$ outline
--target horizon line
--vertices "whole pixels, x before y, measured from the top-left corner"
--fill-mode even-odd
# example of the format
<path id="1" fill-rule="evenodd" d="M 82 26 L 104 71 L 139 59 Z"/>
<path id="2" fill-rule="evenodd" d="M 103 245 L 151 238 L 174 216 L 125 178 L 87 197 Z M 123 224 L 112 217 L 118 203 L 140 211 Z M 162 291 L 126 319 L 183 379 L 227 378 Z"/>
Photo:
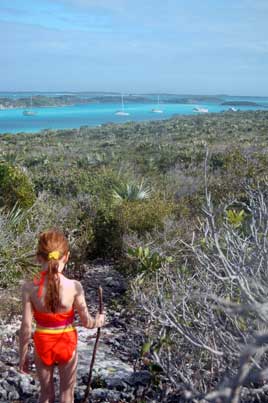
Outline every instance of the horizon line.
<path id="1" fill-rule="evenodd" d="M 149 95 L 154 95 L 185 96 L 199 96 L 216 97 L 214 96 L 223 97 L 229 97 L 227 96 L 236 97 L 251 97 L 264 98 L 268 97 L 268 95 L 241 95 L 237 94 L 219 93 L 210 94 L 202 93 L 192 93 L 162 92 L 164 91 L 158 92 L 133 92 L 125 91 L 127 92 L 117 91 L 88 91 L 62 90 L 57 91 L 55 90 L 51 91 L 51 90 L 46 91 L 44 90 L 24 90 L 26 91 L 21 90 L 17 91 L 11 90 L 0 90 L 0 94 L 3 93 L 8 93 L 12 94 L 16 93 L 20 94 L 21 93 L 49 93 L 53 94 L 58 93 L 63 94 L 67 93 L 76 94 L 94 94 L 113 95 L 117 96 L 123 94 L 126 96 Z"/>

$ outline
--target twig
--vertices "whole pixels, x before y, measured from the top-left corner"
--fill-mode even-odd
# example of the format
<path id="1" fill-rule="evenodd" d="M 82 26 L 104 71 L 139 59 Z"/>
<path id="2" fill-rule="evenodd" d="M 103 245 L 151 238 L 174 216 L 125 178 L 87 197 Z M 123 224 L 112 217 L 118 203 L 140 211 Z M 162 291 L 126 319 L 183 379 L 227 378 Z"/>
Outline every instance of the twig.
<path id="1" fill-rule="evenodd" d="M 94 363 L 95 361 L 97 349 L 101 331 L 101 328 L 98 328 L 94 347 L 91 361 L 90 366 L 88 379 L 87 386 L 85 393 L 84 398 L 82 401 L 82 403 L 86 403 L 86 401 L 89 395 L 89 392 L 91 388 L 92 376 Z M 102 288 L 100 285 L 98 289 L 99 303 L 99 313 L 102 314 L 103 312 L 103 293 Z"/>

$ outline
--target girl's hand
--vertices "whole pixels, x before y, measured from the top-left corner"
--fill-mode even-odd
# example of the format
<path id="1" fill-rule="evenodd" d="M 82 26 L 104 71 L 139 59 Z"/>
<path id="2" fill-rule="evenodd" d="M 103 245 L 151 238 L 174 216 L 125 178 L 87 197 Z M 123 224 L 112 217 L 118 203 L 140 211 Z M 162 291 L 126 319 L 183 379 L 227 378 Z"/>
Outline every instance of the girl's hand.
<path id="1" fill-rule="evenodd" d="M 93 327 L 99 328 L 103 326 L 104 326 L 105 322 L 105 314 L 103 313 L 104 314 L 97 313 L 95 319 L 95 326 Z"/>

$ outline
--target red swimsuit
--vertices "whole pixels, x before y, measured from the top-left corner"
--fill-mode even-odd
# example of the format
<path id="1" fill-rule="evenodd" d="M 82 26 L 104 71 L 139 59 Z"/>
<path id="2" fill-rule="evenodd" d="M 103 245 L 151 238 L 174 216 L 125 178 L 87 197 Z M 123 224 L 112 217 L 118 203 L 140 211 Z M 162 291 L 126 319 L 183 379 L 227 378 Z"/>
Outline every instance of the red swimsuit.
<path id="1" fill-rule="evenodd" d="M 46 365 L 52 365 L 56 363 L 64 363 L 70 360 L 77 345 L 77 333 L 75 328 L 71 325 L 74 318 L 74 312 L 73 308 L 69 312 L 61 313 L 46 313 L 34 311 L 34 315 L 37 325 L 33 338 L 37 354 Z"/>
<path id="2" fill-rule="evenodd" d="M 74 311 L 73 307 L 70 311 L 61 313 L 51 313 L 41 312 L 34 310 L 34 316 L 37 326 L 33 338 L 37 354 L 45 364 L 49 366 L 58 363 L 67 363 L 72 357 L 77 345 L 77 334 L 76 329 L 72 325 L 74 318 Z M 41 297 L 44 282 L 45 272 L 41 272 L 41 278 L 38 283 L 35 280 L 35 284 L 40 284 L 39 285 L 38 296 Z"/>

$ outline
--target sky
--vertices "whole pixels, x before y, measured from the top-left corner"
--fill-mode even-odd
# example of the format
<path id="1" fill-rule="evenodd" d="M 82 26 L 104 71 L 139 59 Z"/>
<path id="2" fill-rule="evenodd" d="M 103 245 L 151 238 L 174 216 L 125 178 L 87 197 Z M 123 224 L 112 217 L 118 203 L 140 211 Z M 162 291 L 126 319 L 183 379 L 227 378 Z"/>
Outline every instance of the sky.
<path id="1" fill-rule="evenodd" d="M 268 96 L 268 0 L 90 0 L 0 0 L 0 91 L 112 91 L 128 93 L 147 93 L 210 94 L 250 95 Z"/>

